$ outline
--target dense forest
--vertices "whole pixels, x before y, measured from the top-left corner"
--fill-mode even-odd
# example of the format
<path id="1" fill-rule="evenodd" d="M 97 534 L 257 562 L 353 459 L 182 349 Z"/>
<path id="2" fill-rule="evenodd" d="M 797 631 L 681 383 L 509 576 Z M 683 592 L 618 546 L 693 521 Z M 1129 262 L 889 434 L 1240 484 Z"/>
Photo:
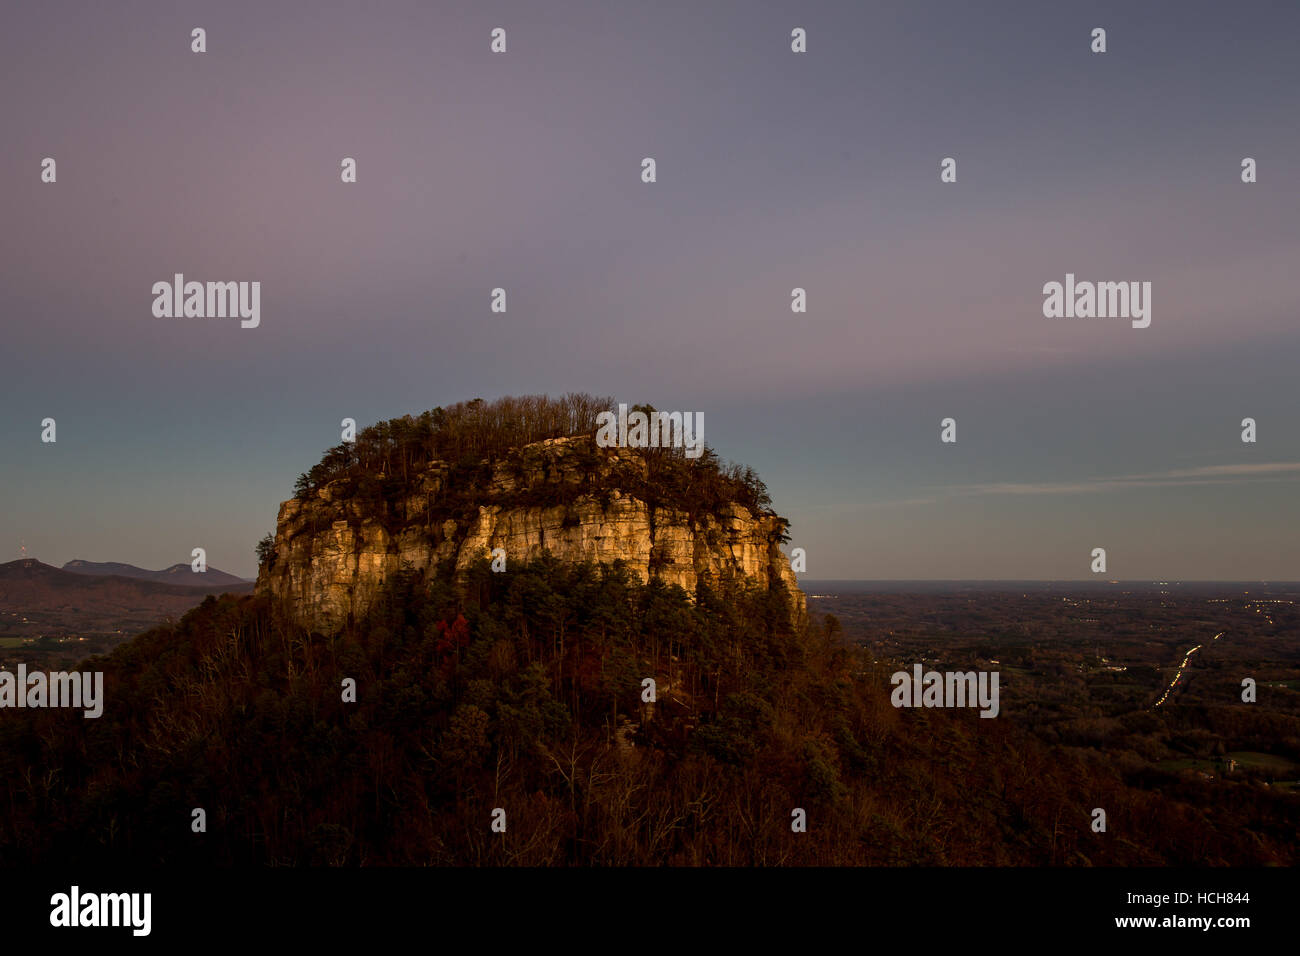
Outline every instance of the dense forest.
<path id="1" fill-rule="evenodd" d="M 477 399 L 380 422 L 358 431 L 353 442 L 344 442 L 326 451 L 320 462 L 297 479 L 294 494 L 304 498 L 329 481 L 364 472 L 401 476 L 405 481 L 432 461 L 474 464 L 485 460 L 490 461 L 524 445 L 545 440 L 595 432 L 597 415 L 615 406 L 613 399 L 574 393 L 555 399 L 545 396 L 506 397 L 490 402 Z"/>
<path id="2" fill-rule="evenodd" d="M 156 628 L 83 668 L 105 670 L 107 704 L 99 720 L 68 711 L 10 711 L 0 723 L 0 864 L 85 863 L 313 865 L 840 865 L 1290 864 L 1295 862 L 1296 801 L 1243 787 L 1210 809 L 1173 788 L 1157 794 L 1128 784 L 1104 755 L 1046 745 L 1010 719 L 980 719 L 973 711 L 897 710 L 889 704 L 887 673 L 863 650 L 838 643 L 834 618 L 795 632 L 782 593 L 701 589 L 692 602 L 680 589 L 634 582 L 621 566 L 571 565 L 543 559 L 498 574 L 482 565 L 458 581 L 450 570 L 398 574 L 369 618 L 334 635 L 309 634 L 290 624 L 265 597 L 210 598 L 175 624 Z M 1107 809 L 1108 832 L 1090 832 L 1092 808 Z M 641 699 L 647 676 L 658 684 L 653 705 Z M 791 831 L 795 808 L 806 813 L 807 832 Z M 192 832 L 193 809 L 206 813 L 206 832 Z M 506 832 L 491 829 L 494 809 L 505 810 Z M 355 703 L 344 701 L 344 680 L 356 681 Z"/>

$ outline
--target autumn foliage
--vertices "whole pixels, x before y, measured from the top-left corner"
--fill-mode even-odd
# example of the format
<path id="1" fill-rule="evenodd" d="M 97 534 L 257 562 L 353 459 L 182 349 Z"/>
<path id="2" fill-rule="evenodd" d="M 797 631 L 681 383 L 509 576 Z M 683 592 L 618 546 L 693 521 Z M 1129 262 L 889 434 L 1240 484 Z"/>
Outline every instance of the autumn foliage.
<path id="1" fill-rule="evenodd" d="M 87 667 L 106 670 L 107 705 L 99 721 L 66 712 L 10 711 L 0 723 L 0 863 L 185 863 L 231 865 L 931 865 L 1254 864 L 1295 862 L 1296 801 L 1259 789 L 1209 810 L 1188 794 L 1139 789 L 1104 758 L 1046 745 L 1010 719 L 980 720 L 974 713 L 893 709 L 885 672 L 860 651 L 837 643 L 831 622 L 795 632 L 782 593 L 736 590 L 719 581 L 695 594 L 632 580 L 621 566 L 566 565 L 545 559 L 495 575 L 484 564 L 458 584 L 449 570 L 398 575 L 369 619 L 334 635 L 310 634 L 290 625 L 265 598 L 211 598 L 173 626 L 155 628 Z M 1107 807 L 1109 833 L 1091 833 L 1090 811 Z M 488 825 L 495 807 L 507 811 L 508 831 L 495 834 Z M 207 833 L 190 831 L 195 806 L 207 810 Z M 806 810 L 807 833 L 791 832 L 792 809 Z M 342 701 L 343 678 L 356 680 L 357 702 Z M 656 680 L 656 702 L 642 700 L 646 677 Z"/>

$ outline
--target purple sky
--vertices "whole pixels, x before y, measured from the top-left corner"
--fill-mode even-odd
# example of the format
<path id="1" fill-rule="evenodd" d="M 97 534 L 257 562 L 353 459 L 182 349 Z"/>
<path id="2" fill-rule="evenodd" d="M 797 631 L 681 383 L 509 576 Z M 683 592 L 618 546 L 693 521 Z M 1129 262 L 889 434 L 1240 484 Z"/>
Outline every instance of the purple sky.
<path id="1" fill-rule="evenodd" d="M 13 10 L 1 32 L 0 311 L 4 324 L 0 558 L 16 557 L 19 539 L 42 561 L 117 560 L 163 568 L 203 545 L 213 566 L 251 576 L 253 543 L 273 525 L 277 506 L 350 416 L 363 423 L 478 396 L 581 390 L 704 413 L 709 444 L 760 471 L 816 578 L 1084 578 L 1092 547 L 1107 547 L 1111 578 L 1300 579 L 1300 374 L 1300 188 L 1300 59 L 1294 55 L 1300 7 L 1259 3 L 1095 3 L 542 3 L 35 4 Z M 233 319 L 154 319 L 150 286 L 178 271 L 195 280 L 260 280 L 262 325 L 245 330 Z M 1152 326 L 1134 330 L 1125 319 L 1044 319 L 1041 288 L 1066 276 L 1152 282 Z M 939 444 L 939 418 L 958 419 L 958 444 Z M 809 313 L 790 313 L 791 287 L 808 289 Z M 1241 157 L 1259 161 L 1259 183 L 1240 183 Z M 808 29 L 809 53 L 789 52 L 792 27 Z M 492 287 L 507 288 L 509 312 L 489 313 Z M 508 53 L 488 52 L 493 26 L 508 30 Z M 1089 52 L 1092 27 L 1108 29 L 1108 53 Z M 942 157 L 957 158 L 958 182 L 938 182 Z M 357 158 L 359 182 L 339 182 L 342 157 Z M 1259 421 L 1258 444 L 1238 440 L 1244 416 Z M 189 52 L 192 27 L 207 29 L 208 53 Z M 656 157 L 658 183 L 639 182 L 643 156 Z M 57 159 L 58 183 L 39 181 L 43 157 Z M 39 441 L 44 417 L 58 420 L 58 443 Z"/>

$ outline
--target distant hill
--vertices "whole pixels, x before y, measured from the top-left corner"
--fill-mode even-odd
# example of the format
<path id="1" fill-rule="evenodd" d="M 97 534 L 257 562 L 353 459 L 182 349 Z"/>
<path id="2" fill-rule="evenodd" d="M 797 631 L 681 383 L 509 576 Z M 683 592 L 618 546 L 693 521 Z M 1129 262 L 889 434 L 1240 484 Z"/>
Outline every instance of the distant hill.
<path id="1" fill-rule="evenodd" d="M 209 566 L 202 576 L 192 570 L 189 564 L 179 563 L 159 571 L 152 571 L 128 564 L 116 562 L 95 562 L 77 559 L 66 563 L 61 570 L 77 574 L 99 576 L 117 576 L 186 586 L 207 588 L 233 586 L 251 582 Z"/>
<path id="2" fill-rule="evenodd" d="M 0 637 L 31 638 L 64 634 L 121 634 L 126 637 L 171 617 L 178 617 L 197 605 L 209 594 L 250 594 L 252 585 L 217 571 L 218 578 L 190 573 L 199 583 L 183 586 L 179 582 L 188 580 L 178 575 L 169 583 L 121 575 L 92 575 L 83 571 L 64 571 L 31 558 L 0 564 Z"/>

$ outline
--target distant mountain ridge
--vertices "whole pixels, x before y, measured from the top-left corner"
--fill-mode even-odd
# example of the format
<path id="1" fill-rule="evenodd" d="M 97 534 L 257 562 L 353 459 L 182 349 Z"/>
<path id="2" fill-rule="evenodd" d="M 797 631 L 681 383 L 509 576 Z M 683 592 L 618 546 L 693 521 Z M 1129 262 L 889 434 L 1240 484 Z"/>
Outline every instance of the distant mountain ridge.
<path id="1" fill-rule="evenodd" d="M 161 581 L 118 574 L 104 575 L 60 569 L 31 558 L 0 564 L 0 636 L 31 638 L 63 634 L 131 634 L 155 625 L 167 617 L 178 617 L 201 603 L 206 596 L 226 593 L 249 594 L 254 586 L 218 572 L 219 578 L 192 573 L 186 565 L 186 574 L 199 580 L 191 582 L 178 574 L 173 580 Z"/>
<path id="2" fill-rule="evenodd" d="M 189 564 L 179 563 L 159 571 L 152 571 L 129 564 L 116 562 L 97 562 L 75 559 L 64 564 L 61 570 L 77 574 L 97 576 L 115 576 L 145 580 L 188 587 L 202 587 L 235 586 L 252 582 L 212 567 L 201 573 L 193 571 Z"/>

